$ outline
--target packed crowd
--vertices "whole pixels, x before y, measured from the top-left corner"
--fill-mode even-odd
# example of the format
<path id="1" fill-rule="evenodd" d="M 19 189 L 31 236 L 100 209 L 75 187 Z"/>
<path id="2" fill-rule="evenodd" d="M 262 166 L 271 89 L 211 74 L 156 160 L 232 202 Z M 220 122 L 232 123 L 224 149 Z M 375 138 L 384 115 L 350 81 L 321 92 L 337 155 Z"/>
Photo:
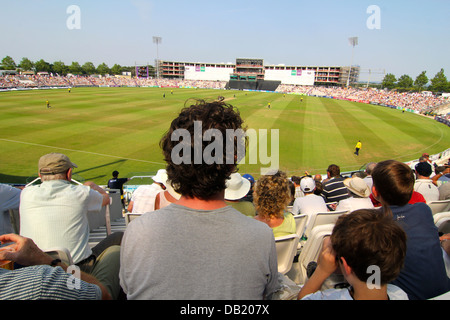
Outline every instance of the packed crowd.
<path id="1" fill-rule="evenodd" d="M 302 94 L 314 96 L 328 97 L 365 103 L 370 103 L 397 107 L 411 109 L 419 112 L 448 103 L 448 99 L 444 97 L 425 94 L 414 92 L 416 93 L 399 92 L 373 88 L 358 88 L 326 87 L 320 87 L 285 85 L 280 85 L 276 91 L 278 92 Z"/>
<path id="2" fill-rule="evenodd" d="M 444 260 L 450 253 L 448 234 L 439 234 L 428 205 L 430 201 L 449 197 L 450 163 L 434 167 L 425 153 L 414 167 L 414 173 L 408 165 L 392 160 L 368 164 L 365 172 L 342 178 L 338 164 L 328 166 L 325 179 L 320 175 L 288 178 L 284 172 L 277 170 L 262 176 L 256 181 L 251 176 L 238 174 L 237 162 L 229 164 L 226 143 L 220 160 L 212 164 L 181 162 L 173 158 L 173 151 L 179 147 L 172 134 L 182 129 L 194 135 L 194 121 L 203 121 L 203 130 L 218 129 L 226 137 L 226 131 L 242 129 L 243 121 L 236 109 L 223 101 L 198 102 L 182 110 L 172 123 L 160 143 L 166 164 L 153 178 L 154 184 L 136 189 L 127 210 L 140 215 L 128 224 L 125 231 L 113 233 L 91 248 L 88 242 L 89 232 L 87 212 L 99 211 L 110 202 L 108 192 L 89 180 L 82 185 L 71 183 L 73 170 L 78 166 L 62 153 L 45 154 L 38 160 L 38 172 L 42 183 L 19 189 L 0 184 L 0 202 L 2 215 L 0 242 L 8 245 L 0 250 L 0 262 L 14 261 L 13 270 L 0 269 L 0 299 L 96 299 L 237 300 L 284 299 L 287 286 L 292 291 L 292 279 L 278 272 L 275 238 L 297 233 L 294 215 L 307 215 L 310 219 L 319 211 L 347 211 L 340 215 L 330 236 L 324 240 L 318 261 L 311 261 L 307 280 L 294 285 L 295 299 L 430 299 L 450 291 L 450 282 Z M 68 249 L 81 278 L 76 290 L 67 285 L 73 275 L 65 272 L 74 267 L 48 255 L 42 248 L 63 247 Z M 19 207 L 20 217 L 20 233 L 14 233 L 3 212 Z M 375 288 L 368 286 L 367 268 L 374 265 L 380 269 L 380 277 Z M 324 282 L 336 273 L 342 275 L 344 281 L 325 291 L 321 289 Z M 119 177 L 115 171 L 108 187 L 121 188 L 129 179 Z"/>
<path id="3" fill-rule="evenodd" d="M 147 86 L 156 87 L 177 87 L 200 88 L 225 89 L 227 81 L 188 80 L 180 79 L 127 78 L 125 77 L 107 76 L 99 77 L 69 76 L 65 77 L 56 75 L 23 75 L 17 76 L 7 75 L 5 76 L 0 76 L 0 89 L 19 88 L 82 86 L 122 86 L 143 87 Z M 373 88 L 353 88 L 310 86 L 303 86 L 280 84 L 275 92 L 301 94 L 324 97 L 329 97 L 365 103 L 371 103 L 410 109 L 420 112 L 448 103 L 448 99 L 441 96 L 428 95 L 420 93 L 412 93 L 391 91 Z"/>

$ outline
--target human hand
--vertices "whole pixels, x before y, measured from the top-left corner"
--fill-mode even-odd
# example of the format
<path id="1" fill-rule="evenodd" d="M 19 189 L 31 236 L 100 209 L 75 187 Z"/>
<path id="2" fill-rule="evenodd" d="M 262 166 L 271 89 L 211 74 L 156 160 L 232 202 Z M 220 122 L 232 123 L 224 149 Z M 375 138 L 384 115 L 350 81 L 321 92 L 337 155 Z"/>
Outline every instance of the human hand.
<path id="1" fill-rule="evenodd" d="M 336 255 L 332 247 L 330 237 L 325 237 L 323 241 L 322 250 L 319 256 L 317 268 L 319 269 L 320 268 L 323 272 L 327 274 L 331 274 L 336 271 L 338 265 L 336 261 Z"/>
<path id="2" fill-rule="evenodd" d="M 8 246 L 2 247 L 4 249 L 0 251 L 0 260 L 8 260 L 13 261 L 24 266 L 38 265 L 43 264 L 50 264 L 52 258 L 37 247 L 33 240 L 21 236 L 16 234 L 6 234 L 0 236 L 0 241 L 3 245 L 5 243 L 14 242 Z"/>

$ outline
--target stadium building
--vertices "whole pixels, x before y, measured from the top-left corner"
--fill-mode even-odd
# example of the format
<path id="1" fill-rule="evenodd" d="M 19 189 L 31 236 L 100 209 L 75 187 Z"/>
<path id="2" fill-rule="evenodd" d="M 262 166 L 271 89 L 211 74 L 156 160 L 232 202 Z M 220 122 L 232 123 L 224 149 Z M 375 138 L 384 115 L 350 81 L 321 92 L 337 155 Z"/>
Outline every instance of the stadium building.
<path id="1" fill-rule="evenodd" d="M 304 85 L 309 86 L 317 85 L 336 86 L 345 86 L 351 70 L 351 74 L 349 83 L 352 84 L 358 81 L 360 69 L 359 66 L 347 67 L 349 66 L 297 66 L 275 65 L 265 65 L 263 59 L 248 59 L 238 58 L 235 63 L 213 63 L 172 61 L 158 60 L 158 65 L 160 77 L 169 79 L 192 80 L 227 81 L 230 88 L 237 89 L 255 89 L 272 91 L 280 84 Z"/>

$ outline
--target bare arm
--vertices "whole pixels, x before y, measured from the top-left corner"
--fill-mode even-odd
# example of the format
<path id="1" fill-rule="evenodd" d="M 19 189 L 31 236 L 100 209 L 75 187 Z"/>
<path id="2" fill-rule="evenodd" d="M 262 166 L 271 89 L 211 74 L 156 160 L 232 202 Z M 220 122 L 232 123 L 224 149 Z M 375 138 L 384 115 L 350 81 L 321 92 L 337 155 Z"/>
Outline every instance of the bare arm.
<path id="1" fill-rule="evenodd" d="M 50 265 L 54 259 L 38 248 L 36 244 L 30 239 L 15 234 L 0 235 L 0 242 L 3 243 L 15 242 L 7 247 L 2 247 L 6 249 L 0 251 L 0 260 L 8 260 L 16 262 L 24 266 L 43 265 Z M 107 300 L 112 299 L 107 289 L 94 277 L 81 271 L 80 272 L 81 280 L 96 285 L 101 289 L 102 295 L 102 299 Z M 57 266 L 59 266 L 65 271 L 67 271 L 68 266 L 62 263 L 58 263 Z"/>
<path id="2" fill-rule="evenodd" d="M 104 206 L 110 203 L 110 198 L 108 193 L 102 188 L 93 182 L 91 181 L 87 181 L 83 184 L 86 186 L 88 186 L 92 189 L 102 194 L 103 198 L 102 206 Z"/>
<path id="3" fill-rule="evenodd" d="M 319 257 L 317 267 L 312 275 L 299 292 L 298 299 L 301 299 L 307 295 L 318 291 L 321 287 L 325 280 L 335 271 L 337 267 L 336 258 L 335 254 L 332 249 L 331 244 L 329 237 L 326 237 L 323 242 L 322 251 Z"/>

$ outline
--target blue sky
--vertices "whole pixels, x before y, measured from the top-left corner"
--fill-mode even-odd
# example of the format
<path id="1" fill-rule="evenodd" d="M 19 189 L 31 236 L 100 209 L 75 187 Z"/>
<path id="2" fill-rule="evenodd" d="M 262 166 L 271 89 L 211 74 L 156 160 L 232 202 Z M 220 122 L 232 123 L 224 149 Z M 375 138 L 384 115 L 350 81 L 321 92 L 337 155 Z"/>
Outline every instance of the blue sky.
<path id="1" fill-rule="evenodd" d="M 348 41 L 348 37 L 357 36 L 360 42 L 354 49 L 353 64 L 361 66 L 361 80 L 367 78 L 368 71 L 381 72 L 393 73 L 398 77 L 406 73 L 414 79 L 423 70 L 430 79 L 442 68 L 450 79 L 450 42 L 448 38 L 450 30 L 450 0 L 415 1 L 391 0 L 323 0 L 311 1 L 295 0 L 259 1 L 239 0 L 218 1 L 212 0 L 108 0 L 83 1 L 71 0 L 25 0 L 5 1 L 1 3 L 0 22 L 1 37 L 0 58 L 10 55 L 18 64 L 23 56 L 35 61 L 41 59 L 51 63 L 60 60 L 68 64 L 75 60 L 81 64 L 90 61 L 97 65 L 104 62 L 111 67 L 116 63 L 122 65 L 153 64 L 156 57 L 156 46 L 152 40 L 152 36 L 161 36 L 162 42 L 158 48 L 159 59 L 202 62 L 235 62 L 235 58 L 263 58 L 266 64 L 309 65 L 349 65 L 352 60 L 352 49 Z M 78 5 L 80 29 L 69 29 L 65 23 L 72 16 L 65 11 L 71 5 Z M 374 12 L 367 13 L 367 8 L 375 4 L 379 9 L 379 29 L 369 29 L 366 24 Z"/>

